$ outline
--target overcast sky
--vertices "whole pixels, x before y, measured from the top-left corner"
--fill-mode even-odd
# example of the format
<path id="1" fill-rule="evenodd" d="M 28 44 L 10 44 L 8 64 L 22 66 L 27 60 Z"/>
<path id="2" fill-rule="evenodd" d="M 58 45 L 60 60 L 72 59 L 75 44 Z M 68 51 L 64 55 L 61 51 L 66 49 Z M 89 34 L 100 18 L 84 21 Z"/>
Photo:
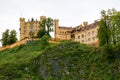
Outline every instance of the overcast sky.
<path id="1" fill-rule="evenodd" d="M 11 29 L 9 30 L 15 29 L 18 33 L 18 38 L 19 36 L 19 18 L 22 17 L 26 18 L 27 19 L 25 20 L 30 19 L 33 17 L 35 19 L 37 18 L 39 21 L 40 16 L 44 15 L 45 16 L 50 17 L 54 19 L 59 19 L 59 24 L 62 26 L 71 26 L 73 27 L 79 25 L 84 21 L 88 21 L 88 23 L 91 23 L 95 21 L 93 20 L 100 19 L 100 11 L 104 9 L 105 10 L 109 9 L 114 8 L 119 11 L 120 11 L 120 0 L 0 0 L 0 39 L 1 37 L 2 32 L 6 30 L 7 29 Z"/>

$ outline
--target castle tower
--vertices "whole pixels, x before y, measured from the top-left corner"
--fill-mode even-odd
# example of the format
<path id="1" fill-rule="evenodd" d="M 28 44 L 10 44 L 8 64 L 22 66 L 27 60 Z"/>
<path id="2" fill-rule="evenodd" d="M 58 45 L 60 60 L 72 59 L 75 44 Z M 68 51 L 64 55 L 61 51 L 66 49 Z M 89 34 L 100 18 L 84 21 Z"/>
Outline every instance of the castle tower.
<path id="1" fill-rule="evenodd" d="M 46 16 L 40 16 L 40 21 L 44 21 L 42 20 L 46 19 Z"/>
<path id="2" fill-rule="evenodd" d="M 20 40 L 24 38 L 24 33 L 23 29 L 24 31 L 25 22 L 25 18 L 20 18 L 20 30 L 19 28 L 20 32 Z"/>
<path id="3" fill-rule="evenodd" d="M 58 19 L 54 19 L 54 25 L 55 29 L 54 27 L 55 30 L 54 35 L 56 39 L 56 34 L 57 34 L 59 30 L 58 25 L 59 27 L 59 20 Z"/>

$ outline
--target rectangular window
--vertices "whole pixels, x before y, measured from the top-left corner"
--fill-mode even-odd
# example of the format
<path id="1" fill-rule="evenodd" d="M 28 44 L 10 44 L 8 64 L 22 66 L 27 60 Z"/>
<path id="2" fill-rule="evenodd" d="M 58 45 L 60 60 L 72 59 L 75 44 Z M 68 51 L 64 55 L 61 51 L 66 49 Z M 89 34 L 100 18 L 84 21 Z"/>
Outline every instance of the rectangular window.
<path id="1" fill-rule="evenodd" d="M 80 39 L 80 36 L 78 36 L 78 39 Z"/>
<path id="2" fill-rule="evenodd" d="M 89 31 L 87 35 L 90 36 L 90 32 Z"/>
<path id="3" fill-rule="evenodd" d="M 84 40 L 82 40 L 82 43 L 84 43 Z"/>
<path id="4" fill-rule="evenodd" d="M 24 30 L 24 33 L 28 32 L 26 31 L 28 30 Z"/>
<path id="5" fill-rule="evenodd" d="M 92 38 L 94 42 L 95 38 L 95 37 Z"/>
<path id="6" fill-rule="evenodd" d="M 92 41 L 91 40 L 91 38 L 88 38 L 88 42 Z"/>

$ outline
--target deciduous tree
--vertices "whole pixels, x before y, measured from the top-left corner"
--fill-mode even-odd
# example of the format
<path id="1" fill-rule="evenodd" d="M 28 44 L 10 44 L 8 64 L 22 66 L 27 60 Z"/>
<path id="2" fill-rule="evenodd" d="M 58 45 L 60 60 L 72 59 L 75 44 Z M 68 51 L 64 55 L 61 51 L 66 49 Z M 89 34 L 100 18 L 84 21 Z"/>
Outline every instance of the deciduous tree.
<path id="1" fill-rule="evenodd" d="M 2 42 L 2 46 L 6 46 L 9 42 L 9 29 L 7 29 L 4 33 L 3 31 L 1 42 Z"/>
<path id="2" fill-rule="evenodd" d="M 11 31 L 11 33 L 9 29 L 7 29 L 4 33 L 3 31 L 1 42 L 2 42 L 2 46 L 10 45 L 16 42 L 17 40 L 17 32 L 14 30 Z"/>
<path id="3" fill-rule="evenodd" d="M 51 36 L 50 35 L 49 33 L 52 31 L 53 31 L 53 24 L 54 26 L 53 19 L 49 17 L 45 19 L 40 22 L 40 29 L 37 35 L 39 38 L 40 38 L 45 35 Z"/>
<path id="4" fill-rule="evenodd" d="M 120 43 L 120 12 L 118 12 L 114 9 L 108 9 L 107 11 L 103 10 L 101 12 L 101 18 L 99 22 L 99 24 L 98 37 L 100 42 L 100 46 L 107 45 L 115 45 L 119 43 Z"/>

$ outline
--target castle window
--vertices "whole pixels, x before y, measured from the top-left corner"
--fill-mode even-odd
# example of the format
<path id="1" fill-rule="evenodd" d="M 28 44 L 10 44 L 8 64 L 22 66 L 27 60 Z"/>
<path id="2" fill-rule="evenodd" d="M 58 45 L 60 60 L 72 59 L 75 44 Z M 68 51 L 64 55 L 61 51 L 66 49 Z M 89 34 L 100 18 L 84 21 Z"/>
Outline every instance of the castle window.
<path id="1" fill-rule="evenodd" d="M 84 40 L 82 40 L 82 43 L 84 43 Z"/>
<path id="2" fill-rule="evenodd" d="M 80 36 L 78 36 L 78 39 L 80 39 Z"/>
<path id="3" fill-rule="evenodd" d="M 28 31 L 24 30 L 24 34 L 25 33 Z"/>
<path id="4" fill-rule="evenodd" d="M 31 24 L 30 29 L 33 29 L 33 26 Z"/>
<path id="5" fill-rule="evenodd" d="M 95 31 L 92 31 L 92 35 L 96 34 L 95 33 Z"/>
<path id="6" fill-rule="evenodd" d="M 88 38 L 88 42 L 92 41 L 91 40 L 91 38 Z"/>
<path id="7" fill-rule="evenodd" d="M 90 36 L 90 32 L 88 32 L 88 36 Z"/>
<path id="8" fill-rule="evenodd" d="M 26 29 L 26 26 L 24 26 L 24 29 Z"/>
<path id="9" fill-rule="evenodd" d="M 84 38 L 84 34 L 82 34 L 82 38 Z"/>
<path id="10" fill-rule="evenodd" d="M 95 38 L 95 37 L 92 38 L 94 42 Z"/>

